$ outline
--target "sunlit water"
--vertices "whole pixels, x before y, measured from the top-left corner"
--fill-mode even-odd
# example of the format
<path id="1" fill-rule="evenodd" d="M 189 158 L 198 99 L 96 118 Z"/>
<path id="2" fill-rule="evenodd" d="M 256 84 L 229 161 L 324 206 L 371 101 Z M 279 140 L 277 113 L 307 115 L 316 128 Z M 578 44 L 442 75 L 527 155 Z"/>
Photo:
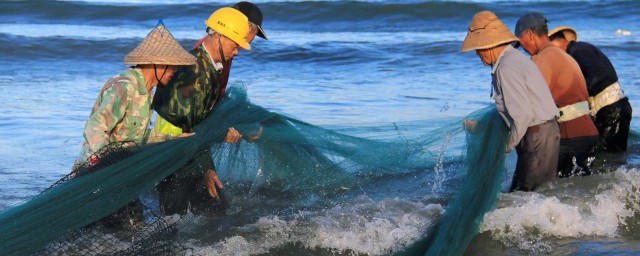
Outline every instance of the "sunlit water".
<path id="1" fill-rule="evenodd" d="M 600 46 L 616 67 L 622 85 L 634 109 L 638 107 L 640 80 L 640 3 L 633 1 L 483 1 L 393 1 L 258 2 L 265 16 L 264 27 L 270 40 L 255 39 L 252 50 L 241 52 L 234 62 L 230 83 L 246 86 L 253 102 L 272 110 L 324 127 L 376 126 L 393 127 L 393 122 L 437 126 L 442 118 L 462 116 L 490 104 L 490 72 L 473 53 L 458 53 L 472 15 L 486 8 L 495 12 L 512 29 L 518 17 L 528 11 L 538 11 L 548 15 L 550 26 L 569 25 L 577 29 L 580 39 Z M 67 173 L 79 152 L 84 123 L 103 83 L 124 68 L 121 60 L 161 18 L 183 46 L 189 47 L 204 34 L 203 20 L 219 6 L 200 1 L 161 1 L 146 5 L 143 1 L 31 2 L 0 2 L 0 179 L 0 212 L 33 196 Z M 231 197 L 238 203 L 224 216 L 196 217 L 194 230 L 183 231 L 205 237 L 193 244 L 197 253 L 211 255 L 359 253 L 377 255 L 390 253 L 420 237 L 445 209 L 438 197 L 456 192 L 447 189 L 447 182 L 435 175 L 417 174 L 382 181 L 358 191 L 345 192 L 330 201 L 309 201 L 295 212 L 277 205 L 279 195 L 266 194 L 262 201 L 238 194 Z M 488 214 L 468 253 L 482 255 L 509 254 L 640 254 L 638 190 L 640 181 L 637 166 L 639 153 L 635 150 L 629 154 L 631 165 L 613 165 L 604 169 L 604 174 L 562 180 L 532 193 L 502 194 L 497 209 Z M 257 217 L 245 211 L 251 204 L 273 205 L 273 213 Z M 344 129 L 348 134 L 381 139 L 389 134 L 374 129 L 360 135 L 357 129 Z M 457 167 L 448 159 L 443 159 L 443 172 Z M 630 31 L 628 36 L 616 35 L 618 29 Z M 419 136 L 420 129 L 416 129 L 409 136 Z"/>

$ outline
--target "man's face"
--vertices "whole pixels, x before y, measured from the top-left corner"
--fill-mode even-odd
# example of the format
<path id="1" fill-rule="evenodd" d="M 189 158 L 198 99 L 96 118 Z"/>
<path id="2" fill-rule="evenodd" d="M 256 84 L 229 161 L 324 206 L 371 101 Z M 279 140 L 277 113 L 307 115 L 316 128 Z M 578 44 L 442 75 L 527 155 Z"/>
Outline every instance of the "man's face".
<path id="1" fill-rule="evenodd" d="M 227 36 L 220 35 L 220 41 L 225 56 L 224 56 L 226 60 L 230 60 L 231 59 L 238 54 L 238 52 L 240 48 L 240 46 L 232 40 L 226 37 Z"/>
<path id="2" fill-rule="evenodd" d="M 160 82 L 159 85 L 163 85 L 167 84 L 176 70 L 176 66 L 170 66 L 172 65 L 167 66 L 163 65 L 157 65 L 155 71 L 158 78 L 160 78 Z M 164 70 L 166 66 L 166 71 L 164 71 Z M 164 77 L 163 75 L 164 72 Z"/>
<path id="3" fill-rule="evenodd" d="M 479 49 L 481 50 L 476 50 L 476 54 L 478 55 L 485 66 L 488 66 L 492 64 L 491 62 L 490 49 Z"/>
<path id="4" fill-rule="evenodd" d="M 525 51 L 531 55 L 534 55 L 536 52 L 534 40 L 535 39 L 534 34 L 531 30 L 525 30 L 519 38 L 520 40 L 520 44 Z"/>

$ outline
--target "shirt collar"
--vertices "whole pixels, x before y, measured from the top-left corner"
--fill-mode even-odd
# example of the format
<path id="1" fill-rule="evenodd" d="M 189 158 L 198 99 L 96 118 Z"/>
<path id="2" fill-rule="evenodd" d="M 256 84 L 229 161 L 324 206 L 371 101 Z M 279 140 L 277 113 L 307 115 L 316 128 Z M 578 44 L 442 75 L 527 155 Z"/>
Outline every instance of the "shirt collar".
<path id="1" fill-rule="evenodd" d="M 511 44 L 510 44 L 505 47 L 505 48 L 499 56 L 496 62 L 493 66 L 492 70 L 492 74 L 496 74 L 495 73 L 503 57 L 508 51 L 515 50 Z"/>
<path id="2" fill-rule="evenodd" d="M 210 61 L 211 61 L 212 65 L 216 71 L 220 71 L 222 70 L 224 66 L 223 66 L 222 62 L 216 62 L 212 59 L 211 55 L 208 51 L 204 44 L 204 42 L 202 42 L 202 48 L 203 48 L 206 55 L 208 56 Z"/>

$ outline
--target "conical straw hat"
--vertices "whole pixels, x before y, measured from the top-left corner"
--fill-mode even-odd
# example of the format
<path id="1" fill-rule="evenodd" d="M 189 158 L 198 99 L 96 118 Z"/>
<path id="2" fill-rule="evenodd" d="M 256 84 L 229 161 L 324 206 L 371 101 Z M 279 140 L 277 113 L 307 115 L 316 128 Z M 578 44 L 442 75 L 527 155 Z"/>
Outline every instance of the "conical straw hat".
<path id="1" fill-rule="evenodd" d="M 519 40 L 510 30 L 493 12 L 487 11 L 481 11 L 474 16 L 469 27 L 468 32 L 461 48 L 460 52 L 465 52 L 478 49 L 487 49 L 506 43 L 517 41 Z"/>
<path id="2" fill-rule="evenodd" d="M 158 26 L 150 32 L 147 36 L 135 49 L 125 56 L 124 63 L 129 65 L 146 64 L 173 65 L 195 65 L 196 59 L 179 44 L 168 30 L 167 30 L 162 22 L 159 22 Z"/>
<path id="3" fill-rule="evenodd" d="M 563 33 L 564 38 L 568 41 L 577 41 L 577 34 L 576 30 L 568 26 L 560 26 L 556 28 L 550 31 L 549 30 L 548 36 L 551 37 L 555 34 L 559 32 Z"/>

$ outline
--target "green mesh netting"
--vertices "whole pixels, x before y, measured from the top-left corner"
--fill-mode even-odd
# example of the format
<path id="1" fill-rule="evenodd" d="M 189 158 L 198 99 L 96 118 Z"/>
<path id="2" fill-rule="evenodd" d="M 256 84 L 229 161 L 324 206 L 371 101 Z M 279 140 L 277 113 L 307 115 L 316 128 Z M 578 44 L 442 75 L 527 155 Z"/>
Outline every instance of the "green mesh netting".
<path id="1" fill-rule="evenodd" d="M 428 130 L 418 138 L 406 139 L 400 134 L 395 139 L 382 141 L 349 136 L 268 111 L 248 101 L 245 89 L 230 88 L 225 98 L 206 119 L 195 128 L 196 135 L 155 144 L 118 147 L 112 151 L 114 160 L 99 167 L 90 166 L 79 173 L 68 177 L 32 199 L 0 214 L 0 255 L 55 254 L 61 253 L 91 255 L 187 254 L 188 248 L 183 247 L 174 227 L 182 221 L 168 223 L 157 209 L 144 209 L 145 220 L 129 227 L 115 230 L 104 223 L 107 218 L 140 200 L 141 195 L 152 193 L 157 185 L 171 174 L 178 177 L 203 175 L 197 159 L 213 155 L 221 179 L 229 183 L 250 184 L 252 193 L 275 192 L 283 195 L 278 204 L 284 208 L 288 204 L 298 204 L 311 197 L 328 198 L 347 191 L 354 191 L 381 178 L 389 179 L 417 173 L 432 172 L 443 163 L 443 155 L 452 156 L 449 163 L 458 163 L 465 166 L 441 174 L 447 176 L 466 177 L 458 184 L 439 225 L 430 228 L 428 234 L 401 253 L 412 254 L 427 252 L 431 255 L 452 255 L 461 254 L 475 234 L 485 212 L 491 209 L 497 197 L 503 173 L 505 140 L 507 131 L 503 122 L 493 108 L 482 109 L 466 118 L 480 122 L 474 134 L 467 134 L 466 147 L 448 146 L 452 138 L 464 132 L 460 120 L 443 123 L 441 127 Z M 229 127 L 234 127 L 244 134 L 255 134 L 262 128 L 260 139 L 253 143 L 242 142 L 231 146 L 222 142 Z"/>
<path id="2" fill-rule="evenodd" d="M 497 201 L 504 173 L 505 154 L 508 130 L 502 119 L 495 111 L 487 109 L 473 113 L 466 119 L 479 121 L 474 133 L 467 133 L 466 177 L 455 198 L 449 205 L 438 226 L 431 230 L 429 235 L 410 246 L 400 254 L 407 255 L 462 255 L 478 230 L 483 218 L 484 214 L 493 209 Z"/>

